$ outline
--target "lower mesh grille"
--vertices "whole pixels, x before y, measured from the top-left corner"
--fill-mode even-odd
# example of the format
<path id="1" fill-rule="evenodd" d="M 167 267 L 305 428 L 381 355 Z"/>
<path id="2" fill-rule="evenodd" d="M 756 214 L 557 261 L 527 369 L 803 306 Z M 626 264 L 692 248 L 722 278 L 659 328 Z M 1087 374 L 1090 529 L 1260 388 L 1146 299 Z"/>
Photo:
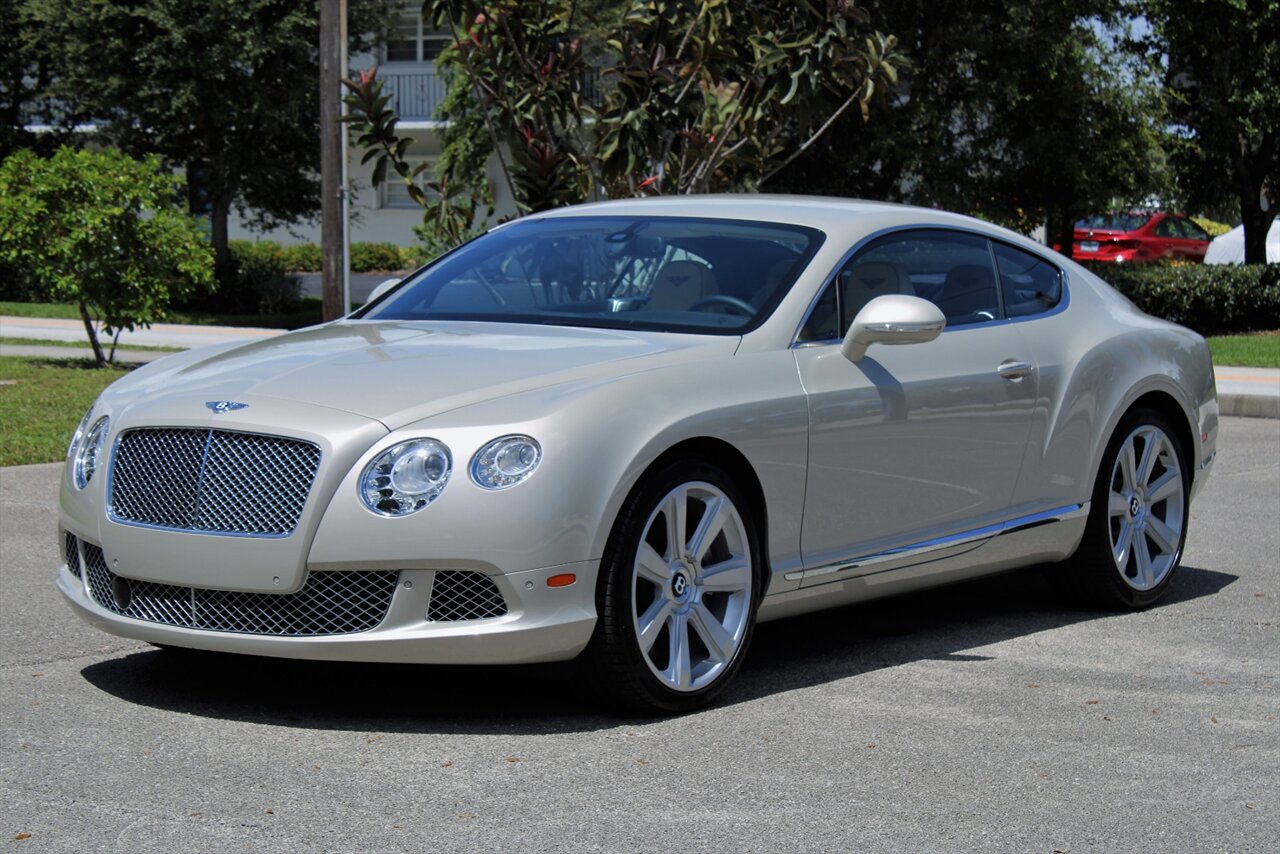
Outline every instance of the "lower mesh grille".
<path id="1" fill-rule="evenodd" d="M 395 591 L 398 573 L 394 570 L 378 571 L 318 572 L 310 574 L 306 584 L 299 592 L 288 594 L 268 594 L 196 588 L 123 578 L 110 572 L 100 547 L 83 543 L 85 569 L 92 598 L 105 609 L 119 615 L 145 621 L 186 628 L 278 636 L 310 636 L 354 633 L 373 629 L 385 618 Z"/>
<path id="2" fill-rule="evenodd" d="M 441 622 L 481 619 L 501 616 L 509 612 L 504 597 L 492 579 L 483 573 L 471 571 L 442 570 L 435 573 L 427 615 L 429 620 Z"/>
<path id="3" fill-rule="evenodd" d="M 82 572 L 78 544 L 78 539 L 72 534 L 68 532 L 63 532 L 63 554 L 65 562 L 70 572 L 77 578 L 82 578 Z"/>

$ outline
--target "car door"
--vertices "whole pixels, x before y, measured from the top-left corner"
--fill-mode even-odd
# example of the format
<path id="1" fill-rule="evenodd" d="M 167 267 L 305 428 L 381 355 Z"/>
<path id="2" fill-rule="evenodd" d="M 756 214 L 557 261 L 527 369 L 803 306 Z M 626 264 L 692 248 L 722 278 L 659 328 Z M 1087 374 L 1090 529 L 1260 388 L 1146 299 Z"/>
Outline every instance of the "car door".
<path id="1" fill-rule="evenodd" d="M 1153 254 L 1153 259 L 1166 258 L 1178 259 L 1187 257 L 1187 241 L 1183 238 L 1176 217 L 1166 216 L 1154 227 L 1154 234 L 1156 238 L 1157 251 Z"/>
<path id="2" fill-rule="evenodd" d="M 814 306 L 793 350 L 809 403 L 810 445 L 802 539 L 806 586 L 881 570 L 891 565 L 846 566 L 850 559 L 909 551 L 938 540 L 957 539 L 1005 519 L 1023 458 L 1036 396 L 1037 371 L 1029 358 L 1022 324 L 1007 321 L 990 242 L 980 234 L 954 230 L 924 229 L 893 232 L 869 243 L 842 266 Z M 900 292 L 933 300 L 947 317 L 947 329 L 933 342 L 903 346 L 873 345 L 862 360 L 853 364 L 840 353 L 839 341 L 859 309 L 875 296 Z"/>

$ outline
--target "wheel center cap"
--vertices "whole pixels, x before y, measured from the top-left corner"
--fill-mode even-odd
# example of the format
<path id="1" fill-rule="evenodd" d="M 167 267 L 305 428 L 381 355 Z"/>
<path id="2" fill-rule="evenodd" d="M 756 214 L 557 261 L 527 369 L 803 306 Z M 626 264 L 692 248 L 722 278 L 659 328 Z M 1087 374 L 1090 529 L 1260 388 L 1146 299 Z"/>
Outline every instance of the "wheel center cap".
<path id="1" fill-rule="evenodd" d="M 1138 516 L 1142 506 L 1141 500 L 1137 496 L 1133 496 L 1129 503 L 1129 512 L 1131 517 L 1135 517 Z"/>
<path id="2" fill-rule="evenodd" d="M 678 571 L 673 576 L 671 583 L 671 588 L 674 599 L 681 600 L 690 592 L 692 585 L 686 573 L 682 571 Z"/>

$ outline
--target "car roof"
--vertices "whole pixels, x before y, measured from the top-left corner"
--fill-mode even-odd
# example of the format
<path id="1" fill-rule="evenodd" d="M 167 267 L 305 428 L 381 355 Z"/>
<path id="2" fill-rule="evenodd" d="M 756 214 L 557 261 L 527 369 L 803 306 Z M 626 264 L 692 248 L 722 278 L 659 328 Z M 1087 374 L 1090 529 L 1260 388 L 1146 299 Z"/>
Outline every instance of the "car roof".
<path id="1" fill-rule="evenodd" d="M 524 219 L 556 218 L 586 215 L 609 215 L 686 216 L 783 222 L 820 228 L 830 224 L 833 215 L 853 218 L 889 216 L 896 219 L 906 215 L 919 222 L 971 226 L 989 224 L 967 217 L 937 210 L 893 203 L 819 196 L 757 194 L 743 193 L 669 196 L 660 196 L 589 203 L 528 215 Z"/>

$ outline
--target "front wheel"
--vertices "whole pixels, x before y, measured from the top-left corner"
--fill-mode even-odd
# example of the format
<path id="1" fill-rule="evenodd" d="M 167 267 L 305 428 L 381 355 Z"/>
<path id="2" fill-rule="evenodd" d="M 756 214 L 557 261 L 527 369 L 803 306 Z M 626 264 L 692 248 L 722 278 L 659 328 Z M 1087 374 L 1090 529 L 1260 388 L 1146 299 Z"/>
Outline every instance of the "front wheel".
<path id="1" fill-rule="evenodd" d="M 683 712 L 708 704 L 725 688 L 743 659 L 753 631 L 759 584 L 760 548 L 749 506 L 729 476 L 719 468 L 702 462 L 679 461 L 646 477 L 624 505 L 609 541 L 597 596 L 598 624 L 588 654 L 595 671 L 614 699 L 628 708 L 649 713 Z"/>
<path id="2" fill-rule="evenodd" d="M 1141 608 L 1155 603 L 1168 589 L 1181 558 L 1188 523 L 1190 478 L 1184 451 L 1171 425 L 1159 412 L 1139 409 L 1124 418 L 1107 448 L 1092 498 L 1090 517 L 1075 562 L 1085 574 L 1094 601 L 1108 607 Z"/>

